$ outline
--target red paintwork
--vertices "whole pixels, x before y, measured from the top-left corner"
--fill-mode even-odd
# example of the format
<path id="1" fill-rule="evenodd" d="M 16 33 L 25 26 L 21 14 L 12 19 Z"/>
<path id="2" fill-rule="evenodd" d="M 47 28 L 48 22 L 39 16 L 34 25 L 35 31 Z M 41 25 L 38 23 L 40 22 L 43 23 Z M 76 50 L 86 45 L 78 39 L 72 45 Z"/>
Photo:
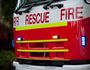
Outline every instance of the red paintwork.
<path id="1" fill-rule="evenodd" d="M 39 40 L 52 39 L 53 34 L 54 35 L 57 35 L 61 37 L 59 38 L 66 38 L 70 40 L 68 42 L 58 43 L 57 45 L 59 45 L 59 47 L 63 47 L 69 49 L 70 51 L 66 53 L 58 53 L 57 56 L 61 58 L 61 57 L 72 60 L 90 60 L 90 30 L 89 32 L 90 28 L 89 30 L 90 26 L 90 17 L 88 18 L 76 21 L 68 22 L 68 26 L 59 27 L 47 28 L 37 29 L 27 30 L 19 31 L 15 31 L 15 28 L 14 31 L 15 35 L 14 33 L 15 47 L 16 49 L 20 48 L 21 50 L 21 48 L 25 49 L 29 49 L 29 45 L 28 47 L 29 44 L 22 44 L 22 47 L 20 47 L 20 44 L 16 44 L 16 39 L 19 37 L 21 37 L 25 40 Z M 29 58 L 30 56 L 30 54 L 28 53 L 21 53 L 16 51 L 16 57 L 19 58 L 20 58 L 20 54 L 22 57 L 23 58 Z M 81 38 L 82 36 L 86 36 L 87 38 L 87 43 L 86 47 L 81 46 Z M 55 45 L 56 47 L 56 43 L 45 43 L 43 44 L 50 48 L 55 47 Z M 50 58 L 52 58 L 56 56 L 55 53 L 50 53 Z M 38 46 L 43 46 L 40 44 L 38 44 Z M 33 43 L 32 45 L 34 45 Z"/>

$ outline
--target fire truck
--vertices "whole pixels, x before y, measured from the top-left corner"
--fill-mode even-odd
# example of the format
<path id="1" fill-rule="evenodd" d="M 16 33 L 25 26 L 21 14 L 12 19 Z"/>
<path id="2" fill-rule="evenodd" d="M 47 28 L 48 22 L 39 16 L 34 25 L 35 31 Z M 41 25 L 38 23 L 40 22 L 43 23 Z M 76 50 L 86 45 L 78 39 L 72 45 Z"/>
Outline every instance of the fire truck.
<path id="1" fill-rule="evenodd" d="M 51 65 L 55 65 L 55 66 L 67 64 L 86 64 L 90 62 L 90 1 L 88 0 L 18 0 L 16 9 L 14 14 L 13 21 L 14 38 L 15 50 L 17 61 L 20 63 L 25 63 L 23 64 L 29 63 L 27 64 Z"/>

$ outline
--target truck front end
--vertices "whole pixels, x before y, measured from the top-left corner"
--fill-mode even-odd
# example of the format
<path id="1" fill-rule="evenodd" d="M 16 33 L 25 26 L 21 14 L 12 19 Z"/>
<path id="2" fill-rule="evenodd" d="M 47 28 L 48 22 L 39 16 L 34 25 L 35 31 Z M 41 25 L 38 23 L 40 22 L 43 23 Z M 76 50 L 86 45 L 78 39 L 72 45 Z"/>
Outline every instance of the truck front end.
<path id="1" fill-rule="evenodd" d="M 21 63 L 40 64 L 55 65 L 74 64 L 84 64 L 90 62 L 90 33 L 89 28 L 90 24 L 90 12 L 89 14 L 90 9 L 90 5 L 88 1 L 86 0 L 32 0 L 18 0 L 18 2 L 15 13 L 14 14 L 14 35 L 14 41 L 15 47 L 16 57 Z"/>

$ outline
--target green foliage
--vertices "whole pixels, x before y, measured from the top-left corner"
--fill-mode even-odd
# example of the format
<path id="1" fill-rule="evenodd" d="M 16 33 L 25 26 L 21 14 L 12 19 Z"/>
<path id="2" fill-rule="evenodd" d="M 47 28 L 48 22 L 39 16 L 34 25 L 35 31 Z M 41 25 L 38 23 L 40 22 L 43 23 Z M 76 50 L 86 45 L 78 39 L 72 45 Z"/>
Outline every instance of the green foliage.
<path id="1" fill-rule="evenodd" d="M 12 63 L 15 59 L 15 57 L 14 52 L 9 50 L 9 51 L 2 50 L 1 52 L 0 50 L 0 70 L 13 70 L 11 69 L 12 67 Z"/>
<path id="2" fill-rule="evenodd" d="M 17 0 L 2 0 L 2 10 L 3 16 L 8 16 L 12 15 L 15 9 Z"/>
<path id="3" fill-rule="evenodd" d="M 2 8 L 2 12 L 3 20 L 3 24 L 6 24 L 7 21 L 11 22 L 10 23 L 10 28 L 8 29 L 12 29 L 13 25 L 12 22 L 13 24 L 13 14 L 16 6 L 17 0 L 1 0 Z"/>

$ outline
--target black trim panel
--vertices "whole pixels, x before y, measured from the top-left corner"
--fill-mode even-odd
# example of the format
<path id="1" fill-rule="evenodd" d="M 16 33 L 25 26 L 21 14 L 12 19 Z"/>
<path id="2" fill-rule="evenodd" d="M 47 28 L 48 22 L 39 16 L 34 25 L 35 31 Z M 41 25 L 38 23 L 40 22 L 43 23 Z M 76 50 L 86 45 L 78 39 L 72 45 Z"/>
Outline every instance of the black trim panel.
<path id="1" fill-rule="evenodd" d="M 77 60 L 67 61 L 63 61 L 55 60 L 57 61 L 53 60 L 55 61 L 45 60 L 29 60 L 21 59 L 17 59 L 17 63 L 18 62 L 21 64 L 27 64 L 41 66 L 57 66 L 62 67 L 64 65 L 79 65 L 86 64 L 90 64 L 90 60 Z"/>

